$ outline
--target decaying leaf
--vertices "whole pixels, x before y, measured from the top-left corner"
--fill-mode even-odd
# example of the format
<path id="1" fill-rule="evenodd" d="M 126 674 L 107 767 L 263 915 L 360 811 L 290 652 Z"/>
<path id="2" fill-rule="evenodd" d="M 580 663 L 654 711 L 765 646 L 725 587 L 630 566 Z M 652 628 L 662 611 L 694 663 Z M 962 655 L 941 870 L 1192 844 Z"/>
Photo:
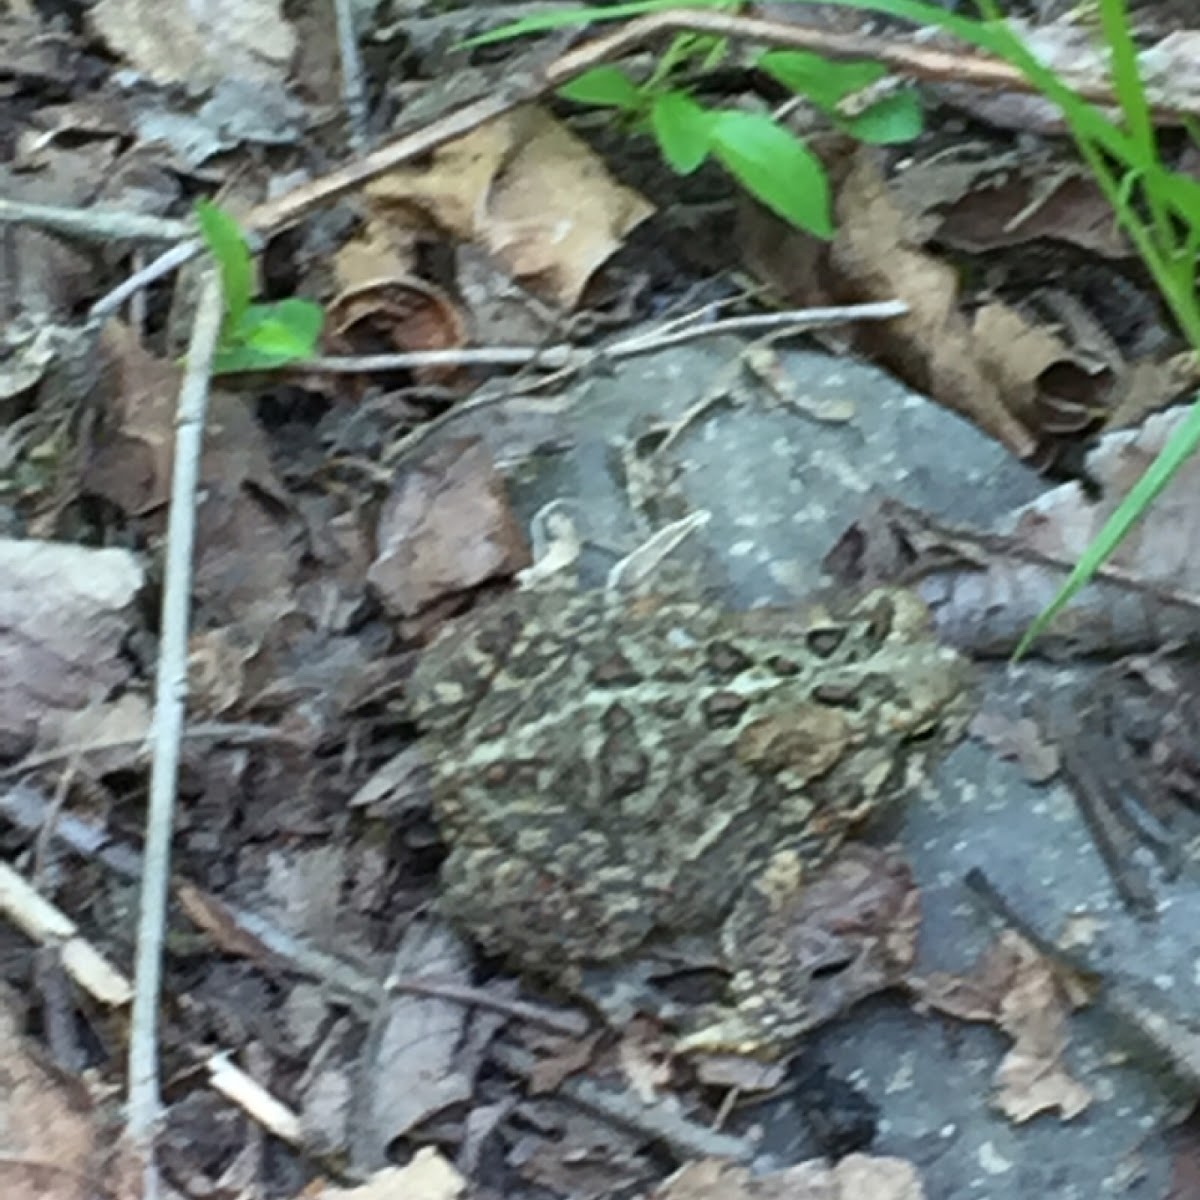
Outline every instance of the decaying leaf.
<path id="1" fill-rule="evenodd" d="M 354 1106 L 356 1117 L 351 1134 L 351 1159 L 360 1170 L 377 1168 L 386 1162 L 388 1144 L 443 1109 L 470 1099 L 474 1082 L 470 1055 L 461 1054 L 464 1032 L 472 1019 L 472 1010 L 457 1000 L 409 993 L 399 989 L 387 992 L 375 1019 L 373 1035 L 366 1042 L 358 1066 Z M 470 984 L 469 949 L 443 926 L 412 924 L 398 948 L 391 975 L 397 980 L 429 978 L 447 984 Z M 480 1017 L 494 1031 L 504 1020 L 493 1012 Z"/>
<path id="2" fill-rule="evenodd" d="M 325 340 L 332 353 L 359 354 L 448 349 L 463 346 L 467 337 L 465 317 L 444 290 L 411 275 L 384 277 L 377 274 L 372 278 L 342 292 L 327 305 Z M 454 380 L 458 368 L 441 366 L 415 369 L 414 375 L 421 382 L 448 384 Z"/>
<path id="3" fill-rule="evenodd" d="M 817 1161 L 801 1163 L 779 1171 L 756 1174 L 746 1167 L 711 1159 L 687 1165 L 654 1193 L 655 1200 L 923 1200 L 925 1193 L 914 1165 L 899 1158 L 850 1154 L 833 1166 Z"/>
<path id="4" fill-rule="evenodd" d="M 143 585 L 143 572 L 135 557 L 122 549 L 94 549 L 70 544 L 0 538 L 0 654 L 0 740 L 9 754 L 17 754 L 38 745 L 42 751 L 61 744 L 63 719 L 104 701 L 131 678 L 131 665 L 122 649 L 135 621 L 134 603 Z M 81 730 L 75 724 L 71 736 L 78 737 Z"/>
<path id="5" fill-rule="evenodd" d="M 896 370 L 908 383 L 971 419 L 1021 458 L 1032 458 L 1036 444 L 1020 414 L 1029 412 L 1038 375 L 1052 362 L 1065 355 L 1065 349 L 1046 331 L 1031 328 L 1017 313 L 995 303 L 971 318 L 960 307 L 960 280 L 957 268 L 923 248 L 924 236 L 891 197 L 879 167 L 868 154 L 858 153 L 837 197 L 838 232 L 831 253 L 832 264 L 848 289 L 862 300 L 900 299 L 910 306 L 909 314 L 871 330 L 878 359 Z M 1013 339 L 1021 343 L 1021 353 L 1012 353 Z"/>
<path id="6" fill-rule="evenodd" d="M 250 79 L 281 79 L 295 50 L 295 34 L 284 16 L 281 0 L 212 0 L 201 7 L 182 0 L 101 0 L 90 9 L 90 19 L 112 51 L 158 83 L 213 83 L 233 75 Z"/>
<path id="7" fill-rule="evenodd" d="M 1037 723 L 1028 717 L 1014 719 L 996 711 L 983 711 L 976 715 L 970 726 L 971 735 L 986 743 L 1002 757 L 1016 760 L 1031 783 L 1045 783 L 1057 774 L 1060 764 L 1060 757 L 1057 748 L 1046 740 Z"/>
<path id="8" fill-rule="evenodd" d="M 456 1200 L 466 1191 L 466 1181 L 439 1152 L 430 1147 L 422 1147 L 404 1168 L 389 1167 L 378 1171 L 364 1184 L 353 1188 L 327 1187 L 314 1195 L 313 1200 Z"/>
<path id="9" fill-rule="evenodd" d="M 479 242 L 514 275 L 540 294 L 568 308 L 575 304 L 592 273 L 618 248 L 622 238 L 651 214 L 653 208 L 638 194 L 612 180 L 590 149 L 543 110 L 528 106 L 434 152 L 432 164 L 398 168 L 368 185 L 367 192 L 380 219 L 411 226 L 413 220 L 443 230 L 458 240 Z"/>
<path id="10" fill-rule="evenodd" d="M 379 553 L 368 574 L 386 608 L 396 615 L 411 617 L 443 597 L 516 572 L 531 561 L 525 537 L 508 503 L 503 482 L 492 466 L 490 456 L 479 442 L 447 442 L 400 476 L 380 516 L 378 535 Z"/>
<path id="11" fill-rule="evenodd" d="M 8 1200 L 88 1200 L 93 1194 L 103 1147 L 98 1143 L 91 1102 L 82 1085 L 72 1083 L 66 1073 L 49 1070 L 24 1042 L 21 1032 L 23 1002 L 5 986 L 0 988 L 0 1061 L 3 1065 L 4 1086 L 0 1090 L 0 1122 L 5 1148 L 0 1161 L 0 1193 Z"/>
<path id="12" fill-rule="evenodd" d="M 994 1104 L 1014 1122 L 1024 1122 L 1039 1113 L 1057 1110 L 1064 1121 L 1085 1110 L 1093 1098 L 1086 1087 L 1071 1077 L 1061 1059 L 1068 1040 L 1067 1016 L 1085 1000 L 1079 989 L 1067 990 L 1062 973 L 1057 971 L 1023 939 L 1008 930 L 1002 934 L 973 973 L 967 976 L 934 975 L 914 983 L 915 989 L 927 1005 L 963 1020 L 992 1022 L 1013 1040 L 1013 1045 L 996 1071 Z"/>

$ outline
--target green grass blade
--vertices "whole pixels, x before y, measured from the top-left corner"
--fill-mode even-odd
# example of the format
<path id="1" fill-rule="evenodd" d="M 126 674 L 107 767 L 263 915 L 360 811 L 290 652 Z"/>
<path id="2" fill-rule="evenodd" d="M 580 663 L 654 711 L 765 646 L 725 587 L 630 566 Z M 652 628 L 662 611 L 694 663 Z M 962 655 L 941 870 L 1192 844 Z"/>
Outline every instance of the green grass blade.
<path id="1" fill-rule="evenodd" d="M 1134 42 L 1123 0 L 1100 0 L 1102 26 L 1111 57 L 1111 70 L 1114 90 L 1131 135 L 1148 160 L 1157 160 L 1156 138 L 1152 115 L 1147 100 L 1138 65 L 1137 48 Z"/>
<path id="2" fill-rule="evenodd" d="M 1055 599 L 1033 622 L 1014 651 L 1014 660 L 1019 659 L 1048 627 L 1055 617 L 1093 577 L 1101 565 L 1109 558 L 1164 489 L 1178 470 L 1200 445 L 1200 402 L 1194 402 L 1186 418 L 1110 517 L 1083 554 Z"/>

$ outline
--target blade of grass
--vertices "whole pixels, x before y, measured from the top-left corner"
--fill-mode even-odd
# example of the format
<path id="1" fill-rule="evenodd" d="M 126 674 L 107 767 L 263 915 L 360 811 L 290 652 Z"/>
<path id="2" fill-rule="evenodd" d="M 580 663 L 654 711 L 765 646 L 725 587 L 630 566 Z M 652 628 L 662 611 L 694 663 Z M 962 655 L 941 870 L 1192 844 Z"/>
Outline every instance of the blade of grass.
<path id="1" fill-rule="evenodd" d="M 1193 405 L 1184 421 L 1117 508 L 1081 557 L 1053 602 L 1037 617 L 1018 644 L 1013 657 L 1018 660 L 1110 556 L 1168 484 L 1176 472 L 1200 445 L 1200 400 Z"/>

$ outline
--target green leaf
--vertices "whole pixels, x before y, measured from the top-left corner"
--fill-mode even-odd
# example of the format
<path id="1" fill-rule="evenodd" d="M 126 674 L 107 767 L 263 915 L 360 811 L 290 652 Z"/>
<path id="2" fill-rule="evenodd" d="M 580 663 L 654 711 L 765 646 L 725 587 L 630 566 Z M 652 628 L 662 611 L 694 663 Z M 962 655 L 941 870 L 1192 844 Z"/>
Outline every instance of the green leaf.
<path id="1" fill-rule="evenodd" d="M 223 209 L 207 200 L 199 200 L 195 209 L 201 234 L 220 271 L 225 311 L 224 328 L 230 329 L 241 323 L 253 293 L 254 277 L 253 261 L 243 232 L 233 217 Z"/>
<path id="2" fill-rule="evenodd" d="M 766 205 L 789 222 L 819 237 L 831 238 L 833 234 L 829 185 L 823 166 L 799 139 L 767 115 L 728 110 L 710 114 L 713 119 L 711 130 L 713 152 L 736 179 Z"/>
<path id="3" fill-rule="evenodd" d="M 1200 402 L 1194 402 L 1189 413 L 1154 460 L 1124 498 L 1088 547 L 1054 600 L 1036 619 L 1020 641 L 1014 653 L 1014 659 L 1021 657 L 1055 617 L 1091 579 L 1138 522 L 1178 470 L 1200 445 Z"/>
<path id="4" fill-rule="evenodd" d="M 641 89 L 624 71 L 612 66 L 600 66 L 584 73 L 557 90 L 560 96 L 578 103 L 616 108 L 625 111 L 634 111 L 644 107 L 645 99 Z"/>
<path id="5" fill-rule="evenodd" d="M 834 114 L 840 101 L 847 96 L 864 89 L 885 76 L 888 72 L 882 65 L 872 62 L 835 63 L 819 55 L 804 51 L 768 51 L 760 56 L 757 64 L 759 68 L 796 93 L 804 95 L 827 112 Z"/>
<path id="6" fill-rule="evenodd" d="M 263 351 L 297 357 L 312 355 L 324 321 L 324 313 L 321 305 L 301 298 L 291 297 L 271 304 L 251 305 L 247 312 L 245 321 L 239 331 L 246 342 Z"/>
<path id="7" fill-rule="evenodd" d="M 854 118 L 842 118 L 838 123 L 859 141 L 875 145 L 898 144 L 915 139 L 923 130 L 923 110 L 918 93 L 910 89 L 885 97 Z"/>
<path id="8" fill-rule="evenodd" d="M 682 175 L 690 174 L 702 164 L 711 149 L 714 120 L 721 115 L 703 108 L 683 92 L 667 92 L 655 98 L 650 114 L 651 126 L 664 157 L 675 172 Z"/>
<path id="9" fill-rule="evenodd" d="M 324 319 L 323 307 L 310 301 L 293 297 L 271 304 L 255 304 L 248 307 L 241 322 L 218 352 L 214 366 L 214 373 L 269 369 L 308 358 L 313 355 Z"/>

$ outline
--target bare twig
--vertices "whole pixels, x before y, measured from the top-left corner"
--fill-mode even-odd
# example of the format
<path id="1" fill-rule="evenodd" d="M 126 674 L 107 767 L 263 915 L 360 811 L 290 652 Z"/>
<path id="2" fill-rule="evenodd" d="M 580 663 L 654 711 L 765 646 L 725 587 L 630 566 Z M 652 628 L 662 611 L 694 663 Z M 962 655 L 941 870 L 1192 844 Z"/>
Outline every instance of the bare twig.
<path id="1" fill-rule="evenodd" d="M 198 238 L 190 238 L 166 251 L 93 304 L 88 315 L 89 324 L 99 325 L 119 310 L 123 304 L 141 289 L 162 278 L 184 265 L 199 253 L 203 247 L 203 242 Z"/>
<path id="2" fill-rule="evenodd" d="M 220 1052 L 212 1055 L 204 1060 L 211 1087 L 250 1116 L 271 1133 L 292 1145 L 303 1148 L 305 1144 L 303 1122 L 297 1114 L 233 1063 L 227 1053 Z"/>
<path id="3" fill-rule="evenodd" d="M 354 23 L 354 6 L 351 0 L 333 0 L 335 10 L 342 88 L 342 96 L 348 119 L 350 144 L 353 150 L 360 153 L 365 151 L 368 145 L 367 110 L 366 94 L 362 64 Z"/>
<path id="4" fill-rule="evenodd" d="M 83 990 L 106 1007 L 118 1007 L 128 1004 L 133 996 L 133 987 L 123 974 L 79 934 L 77 927 L 69 917 L 43 897 L 6 863 L 0 863 L 0 913 L 38 945 L 55 947 L 62 967 Z M 197 1050 L 197 1056 L 208 1072 L 210 1086 L 273 1133 L 295 1145 L 303 1147 L 304 1139 L 300 1121 L 284 1104 L 252 1080 L 232 1063 L 227 1052 L 208 1053 Z"/>
<path id="5" fill-rule="evenodd" d="M 556 1009 L 497 995 L 484 990 L 430 977 L 390 976 L 384 986 L 391 992 L 447 1000 L 464 1006 L 481 1008 L 533 1024 L 566 1037 L 579 1038 L 587 1032 L 590 1024 L 585 1016 L 577 1010 Z"/>
<path id="6" fill-rule="evenodd" d="M 63 967 L 82 988 L 106 1006 L 119 1006 L 128 1003 L 132 993 L 129 983 L 118 969 L 79 934 L 77 926 L 68 916 L 38 893 L 36 889 L 6 863 L 0 863 L 0 913 L 36 943 L 57 946 Z"/>
<path id="7" fill-rule="evenodd" d="M 598 359 L 615 360 L 655 352 L 666 347 L 706 338 L 750 331 L 774 330 L 784 334 L 860 321 L 886 320 L 907 314 L 908 306 L 899 300 L 834 307 L 803 309 L 725 318 L 705 323 L 648 331 L 607 346 L 594 349 L 570 345 L 473 347 L 358 356 L 325 356 L 297 363 L 291 370 L 303 373 L 315 372 L 334 375 L 378 373 L 429 366 L 526 366 L 531 364 L 553 370 L 569 367 L 583 367 Z"/>
<path id="8" fill-rule="evenodd" d="M 0 223 L 31 224 L 65 233 L 75 237 L 106 242 L 124 240 L 174 242 L 190 236 L 195 230 L 191 221 L 155 217 L 119 210 L 87 209 L 19 202 L 0 198 Z"/>
<path id="9" fill-rule="evenodd" d="M 156 703 L 153 736 L 154 741 L 135 972 L 135 995 L 130 1038 L 128 1132 L 131 1148 L 144 1165 L 144 1193 L 148 1200 L 159 1194 L 152 1147 L 161 1104 L 157 1062 L 157 1031 L 175 794 L 187 689 L 187 645 L 195 517 L 195 500 L 211 370 L 224 312 L 219 276 L 210 271 L 202 281 L 176 420 L 176 437 L 166 551 L 161 641 L 156 679 Z"/>
<path id="10" fill-rule="evenodd" d="M 662 1142 L 678 1159 L 728 1158 L 737 1162 L 749 1162 L 755 1160 L 756 1148 L 752 1141 L 710 1129 L 693 1121 L 678 1111 L 678 1106 L 664 1102 L 646 1103 L 629 1091 L 617 1091 L 583 1077 L 570 1077 L 558 1083 L 557 1094 L 625 1128 L 634 1130 Z M 528 1051 L 497 1043 L 489 1052 L 506 1068 L 526 1078 L 532 1077 L 536 1068 L 536 1059 Z"/>
<path id="11" fill-rule="evenodd" d="M 45 767 L 95 754 L 100 754 L 123 749 L 138 749 L 144 746 L 145 736 L 128 736 L 68 744 L 43 752 L 29 755 L 17 762 L 0 768 L 0 780 L 28 774 Z M 238 745 L 247 745 L 265 742 L 275 742 L 287 744 L 302 744 L 301 738 L 280 728 L 262 724 L 243 722 L 200 722 L 187 727 L 183 735 L 188 741 L 209 740 Z"/>

